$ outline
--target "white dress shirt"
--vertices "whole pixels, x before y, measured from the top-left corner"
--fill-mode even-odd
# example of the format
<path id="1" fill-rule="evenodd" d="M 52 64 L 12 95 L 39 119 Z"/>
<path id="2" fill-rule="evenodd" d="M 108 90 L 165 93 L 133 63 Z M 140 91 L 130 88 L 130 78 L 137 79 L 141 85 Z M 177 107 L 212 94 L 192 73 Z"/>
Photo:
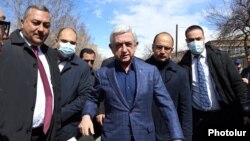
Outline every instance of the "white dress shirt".
<path id="1" fill-rule="evenodd" d="M 204 70 L 205 75 L 206 85 L 207 87 L 209 100 L 211 104 L 211 108 L 210 109 L 211 111 L 215 111 L 220 109 L 220 104 L 219 106 L 218 99 L 219 99 L 218 94 L 215 87 L 215 84 L 211 75 L 209 71 L 208 63 L 207 62 L 207 58 L 206 49 L 204 49 L 204 50 L 201 54 L 201 56 L 200 61 Z M 196 91 L 199 92 L 198 76 L 197 69 L 197 58 L 194 57 L 194 55 L 192 55 L 192 91 Z M 193 107 L 199 110 L 202 110 L 200 100 L 200 94 L 198 93 L 194 93 L 192 94 L 193 100 Z"/>
<path id="2" fill-rule="evenodd" d="M 37 85 L 36 100 L 35 105 L 33 117 L 33 124 L 32 126 L 33 128 L 41 126 L 44 122 L 45 112 L 45 105 L 46 101 L 44 88 L 41 77 L 40 73 L 38 70 Z M 50 90 L 51 88 L 52 98 L 52 112 L 54 108 L 54 96 L 52 87 L 51 78 L 50 70 L 48 62 L 45 56 L 40 49 L 40 45 L 38 48 L 38 56 L 42 63 L 46 73 L 49 82 Z M 25 38 L 22 33 L 21 31 L 20 34 L 28 45 L 31 46 L 31 45 Z"/>

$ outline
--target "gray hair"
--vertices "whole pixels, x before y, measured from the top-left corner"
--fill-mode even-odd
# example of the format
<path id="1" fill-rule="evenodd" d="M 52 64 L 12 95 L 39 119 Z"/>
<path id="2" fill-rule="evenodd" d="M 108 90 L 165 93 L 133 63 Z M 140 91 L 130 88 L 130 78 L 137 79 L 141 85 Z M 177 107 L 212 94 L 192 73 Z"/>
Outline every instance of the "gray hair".
<path id="1" fill-rule="evenodd" d="M 50 12 L 46 6 L 42 5 L 30 5 L 25 11 L 23 18 L 24 19 L 26 19 L 29 13 L 30 9 L 34 9 L 46 12 L 50 13 Z"/>
<path id="2" fill-rule="evenodd" d="M 121 34 L 129 32 L 132 32 L 134 38 L 134 42 L 137 43 L 138 42 L 137 39 L 137 35 L 136 34 L 130 26 L 126 25 L 117 25 L 113 30 L 110 35 L 110 44 L 114 43 L 113 42 L 113 39 L 114 35 Z"/>

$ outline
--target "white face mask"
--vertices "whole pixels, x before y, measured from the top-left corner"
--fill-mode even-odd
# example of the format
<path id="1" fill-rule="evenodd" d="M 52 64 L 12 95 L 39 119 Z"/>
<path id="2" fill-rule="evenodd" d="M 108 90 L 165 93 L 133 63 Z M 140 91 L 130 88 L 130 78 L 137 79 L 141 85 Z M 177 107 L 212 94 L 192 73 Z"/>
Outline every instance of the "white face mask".
<path id="1" fill-rule="evenodd" d="M 71 44 L 70 42 L 64 43 L 60 42 L 59 44 L 60 46 L 58 50 L 62 53 L 64 53 L 62 54 L 68 57 L 72 56 L 75 52 L 76 48 L 76 46 Z"/>
<path id="2" fill-rule="evenodd" d="M 189 43 L 188 42 L 188 47 L 190 50 L 192 54 L 197 55 L 201 54 L 205 48 L 204 43 L 203 41 L 197 41 L 195 40 L 193 41 Z"/>

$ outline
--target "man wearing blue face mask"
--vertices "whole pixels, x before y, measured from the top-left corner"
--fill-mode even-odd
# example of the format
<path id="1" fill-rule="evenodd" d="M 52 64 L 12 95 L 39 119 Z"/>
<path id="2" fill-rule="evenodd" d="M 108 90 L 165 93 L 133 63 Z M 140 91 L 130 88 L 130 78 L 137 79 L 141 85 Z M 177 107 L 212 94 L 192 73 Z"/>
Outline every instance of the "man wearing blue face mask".
<path id="1" fill-rule="evenodd" d="M 87 96 L 90 90 L 90 70 L 86 62 L 82 61 L 75 53 L 77 39 L 77 35 L 74 29 L 68 28 L 64 28 L 59 31 L 56 41 L 56 43 L 58 54 L 58 59 L 61 78 L 61 109 L 62 107 L 61 113 L 62 127 L 58 135 L 58 141 L 66 141 L 73 137 L 77 138 L 80 137 L 79 134 L 78 126 L 81 120 L 81 112 Z"/>
<path id="2" fill-rule="evenodd" d="M 189 73 L 190 79 L 189 77 L 192 95 L 193 115 L 193 141 L 204 141 L 211 140 L 214 135 L 208 134 L 209 129 L 214 129 L 220 131 L 233 131 L 237 130 L 242 131 L 244 122 L 243 123 L 243 118 L 244 114 L 249 115 L 249 104 L 247 100 L 247 88 L 244 84 L 238 72 L 233 64 L 231 59 L 226 53 L 222 52 L 217 49 L 213 47 L 208 42 L 205 46 L 204 40 L 205 42 L 204 31 L 199 25 L 193 25 L 188 27 L 185 33 L 186 39 L 187 44 L 189 49 L 183 57 L 179 64 L 185 68 L 186 68 Z M 244 138 L 240 138 L 241 141 Z"/>

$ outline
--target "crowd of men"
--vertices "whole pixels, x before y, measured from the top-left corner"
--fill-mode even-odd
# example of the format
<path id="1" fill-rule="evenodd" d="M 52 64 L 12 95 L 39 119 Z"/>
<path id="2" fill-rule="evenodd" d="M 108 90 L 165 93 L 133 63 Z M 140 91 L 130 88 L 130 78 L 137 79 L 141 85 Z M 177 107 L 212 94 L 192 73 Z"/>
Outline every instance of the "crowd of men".
<path id="1" fill-rule="evenodd" d="M 158 33 L 152 41 L 152 56 L 145 61 L 134 56 L 139 43 L 134 29 L 127 25 L 118 25 L 111 31 L 109 47 L 114 56 L 104 61 L 102 67 L 95 71 L 93 67 L 96 55 L 92 49 L 84 47 L 79 56 L 75 53 L 77 46 L 77 29 L 66 27 L 60 29 L 55 40 L 55 47 L 49 47 L 44 43 L 50 33 L 51 15 L 48 9 L 41 5 L 30 5 L 26 10 L 22 18 L 20 28 L 9 34 L 10 23 L 5 21 L 5 16 L 0 8 L 0 130 L 0 141 L 65 141 L 74 139 L 80 141 L 93 141 L 101 137 L 101 141 L 210 141 L 215 138 L 208 135 L 209 129 L 215 129 L 219 131 L 247 131 L 245 137 L 238 137 L 240 141 L 249 138 L 250 114 L 250 107 L 248 87 L 250 68 L 243 69 L 240 76 L 239 70 L 235 66 L 240 61 L 234 63 L 227 53 L 219 51 L 209 43 L 205 43 L 205 33 L 200 25 L 190 25 L 185 32 L 186 42 L 189 50 L 184 55 L 180 62 L 176 63 L 171 59 L 174 42 L 172 35 L 167 32 Z"/>

